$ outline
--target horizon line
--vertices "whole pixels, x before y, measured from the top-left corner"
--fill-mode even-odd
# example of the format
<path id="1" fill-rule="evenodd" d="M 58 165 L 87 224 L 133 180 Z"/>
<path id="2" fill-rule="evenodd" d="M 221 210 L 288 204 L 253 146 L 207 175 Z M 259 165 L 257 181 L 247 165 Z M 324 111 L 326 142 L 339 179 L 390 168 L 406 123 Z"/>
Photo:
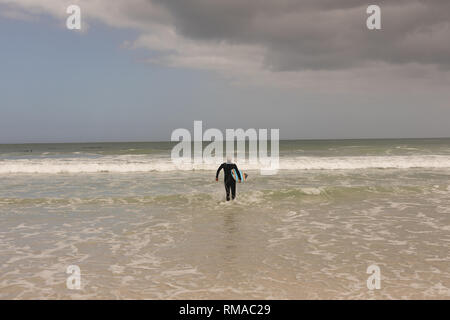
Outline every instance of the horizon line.
<path id="1" fill-rule="evenodd" d="M 100 141 L 84 141 L 62 142 L 26 142 L 6 143 L 0 142 L 0 145 L 19 145 L 42 144 L 84 144 L 107 143 L 178 143 L 183 140 L 176 141 L 164 140 L 137 140 L 115 141 L 108 141 L 102 140 Z M 446 139 L 450 139 L 450 137 L 391 137 L 387 138 L 297 138 L 279 139 L 279 141 L 337 141 L 360 140 L 423 140 Z M 213 142 L 216 140 L 193 140 L 191 142 Z M 223 142 L 231 141 L 232 140 L 217 140 Z M 250 140 L 253 141 L 259 141 L 257 140 Z M 245 141 L 249 141 L 247 138 Z M 270 142 L 270 139 L 266 140 Z M 236 141 L 242 141 L 241 139 Z"/>

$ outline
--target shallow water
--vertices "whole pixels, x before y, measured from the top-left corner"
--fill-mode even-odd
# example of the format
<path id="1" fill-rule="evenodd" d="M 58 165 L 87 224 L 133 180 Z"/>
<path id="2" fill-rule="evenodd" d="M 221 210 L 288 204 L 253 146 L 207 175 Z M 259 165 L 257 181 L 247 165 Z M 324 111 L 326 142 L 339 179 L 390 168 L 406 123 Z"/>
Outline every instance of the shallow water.
<path id="1" fill-rule="evenodd" d="M 238 199 L 233 202 L 224 202 L 223 183 L 214 181 L 214 167 L 174 169 L 168 158 L 171 144 L 101 144 L 0 146 L 0 299 L 54 298 L 223 299 L 235 298 L 316 299 L 450 298 L 450 139 L 429 140 L 281 142 L 281 170 L 275 176 L 261 176 L 256 168 L 241 166 L 249 175 L 249 180 L 238 185 Z M 81 270 L 81 290 L 69 290 L 66 286 L 66 267 L 77 264 Z M 381 269 L 381 289 L 372 291 L 367 288 L 367 267 L 374 264 Z"/>

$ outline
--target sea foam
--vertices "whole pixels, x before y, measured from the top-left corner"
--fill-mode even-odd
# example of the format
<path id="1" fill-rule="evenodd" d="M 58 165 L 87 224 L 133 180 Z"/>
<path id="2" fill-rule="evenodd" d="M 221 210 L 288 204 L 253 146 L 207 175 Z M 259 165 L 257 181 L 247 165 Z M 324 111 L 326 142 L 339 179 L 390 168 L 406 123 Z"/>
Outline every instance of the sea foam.
<path id="1" fill-rule="evenodd" d="M 99 173 L 104 172 L 117 173 L 140 172 L 158 172 L 204 170 L 217 170 L 218 163 L 203 163 L 199 164 L 187 163 L 179 165 L 172 162 L 169 158 L 155 157 L 143 155 L 128 155 L 126 156 L 109 156 L 94 158 L 45 158 L 23 159 L 10 159 L 0 160 L 0 174 L 17 173 L 40 173 L 44 174 L 63 173 Z M 450 168 L 450 155 L 411 155 L 409 156 L 357 156 L 335 157 L 280 157 L 280 170 L 346 170 L 369 169 L 399 169 L 422 168 Z M 257 170 L 263 167 L 259 164 L 237 162 L 238 166 L 245 170 Z"/>

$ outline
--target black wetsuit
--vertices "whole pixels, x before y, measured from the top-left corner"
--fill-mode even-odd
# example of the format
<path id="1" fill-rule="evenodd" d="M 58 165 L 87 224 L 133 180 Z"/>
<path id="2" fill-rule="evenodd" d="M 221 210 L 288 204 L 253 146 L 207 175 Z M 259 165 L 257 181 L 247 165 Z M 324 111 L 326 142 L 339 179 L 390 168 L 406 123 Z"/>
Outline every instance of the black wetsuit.
<path id="1" fill-rule="evenodd" d="M 216 178 L 217 180 L 221 169 L 225 170 L 224 171 L 224 182 L 226 193 L 226 198 L 228 202 L 230 199 L 230 189 L 231 191 L 232 199 L 235 199 L 236 191 L 236 182 L 232 175 L 232 169 L 236 169 L 235 170 L 238 176 L 239 180 L 243 180 L 240 173 L 235 163 L 223 163 L 218 169 L 216 174 Z"/>

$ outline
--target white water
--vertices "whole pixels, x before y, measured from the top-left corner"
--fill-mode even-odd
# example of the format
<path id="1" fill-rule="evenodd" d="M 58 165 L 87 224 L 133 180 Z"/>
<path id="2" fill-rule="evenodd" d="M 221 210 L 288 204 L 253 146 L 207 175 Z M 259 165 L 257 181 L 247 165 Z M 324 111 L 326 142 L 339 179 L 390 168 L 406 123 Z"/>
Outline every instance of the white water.
<path id="1" fill-rule="evenodd" d="M 17 173 L 43 173 L 47 174 L 58 173 L 85 173 L 108 172 L 117 173 L 140 172 L 149 172 L 153 171 L 164 172 L 170 171 L 213 170 L 217 169 L 218 163 L 206 164 L 194 164 L 188 163 L 181 165 L 173 163 L 169 158 L 153 157 L 142 155 L 128 155 L 124 156 L 108 156 L 93 158 L 43 158 L 6 160 L 0 161 L 0 174 Z M 437 168 L 450 168 L 450 155 L 412 155 L 410 156 L 358 156 L 336 157 L 286 157 L 280 159 L 280 170 L 340 170 L 371 169 L 378 168 L 382 169 Z M 255 170 L 263 168 L 262 164 L 242 163 L 237 162 L 242 169 L 249 170 Z"/>

